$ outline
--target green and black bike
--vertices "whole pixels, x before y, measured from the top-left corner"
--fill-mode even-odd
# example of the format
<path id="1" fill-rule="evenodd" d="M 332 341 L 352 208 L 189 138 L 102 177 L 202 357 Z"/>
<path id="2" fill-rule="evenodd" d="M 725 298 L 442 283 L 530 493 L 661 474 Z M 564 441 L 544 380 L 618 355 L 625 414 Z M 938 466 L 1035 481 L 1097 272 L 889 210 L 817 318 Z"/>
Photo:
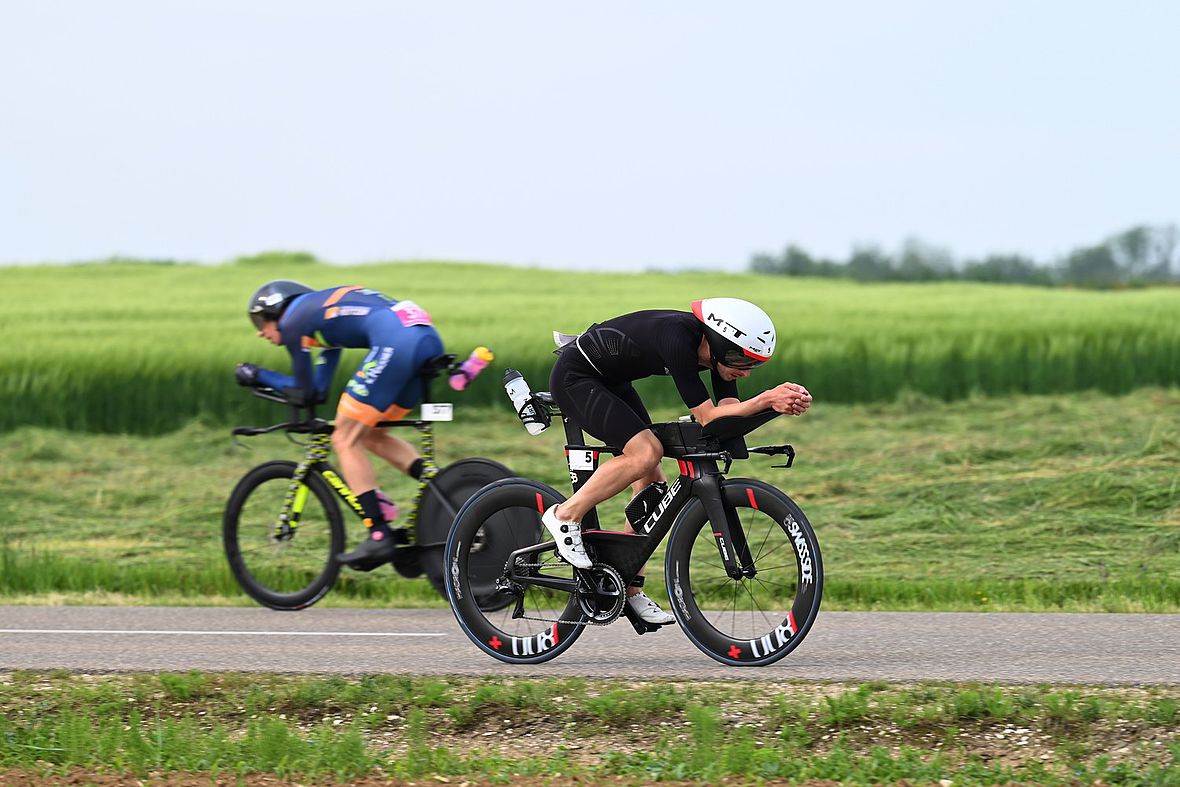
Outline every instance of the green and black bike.
<path id="1" fill-rule="evenodd" d="M 260 604 L 278 610 L 302 610 L 324 597 L 334 585 L 341 567 L 333 557 L 346 549 L 345 530 L 339 503 L 362 519 L 365 515 L 352 491 L 328 461 L 334 422 L 315 417 L 314 406 L 297 406 L 275 389 L 255 388 L 253 394 L 290 407 L 289 420 L 265 427 L 239 426 L 231 431 L 236 438 L 276 432 L 308 436 L 302 461 L 274 460 L 255 466 L 237 483 L 226 505 L 223 521 L 223 543 L 231 571 L 243 590 Z M 434 459 L 433 422 L 452 419 L 452 405 L 431 403 L 428 383 L 442 372 L 454 371 L 455 355 L 443 355 L 428 362 L 421 371 L 427 393 L 421 419 L 380 423 L 381 428 L 407 428 L 417 430 L 425 468 L 402 526 L 407 528 L 412 544 L 400 551 L 393 568 L 405 577 L 424 576 L 445 596 L 443 550 L 452 521 L 469 496 L 487 484 L 514 475 L 503 464 L 484 458 L 463 459 L 440 469 Z M 538 538 L 537 523 L 523 518 L 500 520 L 475 534 L 477 562 L 501 567 L 521 538 Z M 495 588 L 501 570 L 488 568 L 470 591 L 481 598 L 477 603 L 489 610 L 509 602 Z"/>
<path id="2" fill-rule="evenodd" d="M 535 664 L 554 658 L 571 646 L 588 625 L 608 625 L 625 614 L 639 635 L 659 628 L 640 619 L 625 601 L 626 589 L 666 536 L 665 580 L 673 614 L 693 644 L 718 662 L 736 666 L 766 666 L 786 656 L 803 641 L 819 613 L 824 571 L 817 537 L 803 512 L 789 496 L 770 484 L 750 478 L 726 478 L 731 462 L 756 453 L 785 456 L 789 468 L 796 454 L 789 444 L 747 447 L 744 436 L 779 415 L 769 410 L 752 416 L 719 418 L 705 426 L 690 420 L 651 425 L 667 456 L 676 460 L 681 474 L 668 486 L 654 484 L 631 501 L 626 513 L 635 533 L 599 529 L 597 512 L 592 509 L 582 521 L 583 542 L 594 564 L 588 569 L 575 568 L 560 557 L 553 541 L 530 540 L 545 509 L 566 499 L 547 484 L 521 477 L 495 481 L 472 496 L 456 517 L 446 545 L 446 589 L 456 618 L 471 641 L 491 657 L 513 664 Z M 586 445 L 580 425 L 565 417 L 566 456 L 575 492 L 597 468 L 600 453 L 619 454 L 618 447 Z M 488 572 L 492 567 L 480 547 L 480 533 L 499 523 L 512 523 L 502 534 L 515 540 L 494 584 L 502 599 L 487 604 Z M 533 394 L 527 418 L 545 421 L 561 414 L 550 393 Z"/>

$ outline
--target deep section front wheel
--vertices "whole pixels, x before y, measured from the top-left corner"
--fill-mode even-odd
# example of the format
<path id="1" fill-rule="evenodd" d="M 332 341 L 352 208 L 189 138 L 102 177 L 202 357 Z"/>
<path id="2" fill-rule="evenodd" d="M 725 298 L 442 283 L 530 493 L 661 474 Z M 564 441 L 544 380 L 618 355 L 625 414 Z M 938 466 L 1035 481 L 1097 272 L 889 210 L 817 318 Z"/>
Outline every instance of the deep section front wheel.
<path id="1" fill-rule="evenodd" d="M 540 518 L 545 509 L 565 499 L 555 489 L 534 481 L 515 478 L 495 482 L 479 491 L 464 505 L 453 525 L 446 546 L 446 588 L 449 601 L 463 631 L 482 651 L 501 661 L 514 664 L 532 664 L 547 661 L 567 649 L 583 631 L 585 619 L 572 592 L 513 580 L 510 574 L 523 575 L 573 586 L 574 568 L 559 558 L 551 541 L 539 546 Z M 495 550 L 487 550 L 487 543 L 494 539 Z"/>
<path id="2" fill-rule="evenodd" d="M 727 506 L 734 510 L 748 549 L 749 576 L 730 578 L 723 565 L 714 528 L 709 524 L 702 504 L 695 499 L 684 509 L 672 531 L 666 555 L 666 581 L 673 612 L 692 642 L 709 656 L 725 664 L 737 666 L 766 666 L 784 657 L 802 642 L 815 620 L 822 596 L 823 574 L 819 546 L 813 530 L 802 511 L 784 492 L 754 479 L 726 479 L 721 486 Z"/>
<path id="3" fill-rule="evenodd" d="M 484 458 L 468 458 L 449 465 L 428 482 L 419 505 L 416 534 L 421 566 L 428 579 L 439 593 L 446 598 L 444 551 L 449 532 L 459 511 L 471 496 L 492 482 L 512 477 L 511 470 L 498 463 Z M 507 604 L 507 598 L 494 592 L 494 584 L 502 572 L 503 566 L 518 539 L 539 540 L 539 532 L 528 535 L 528 528 L 535 524 L 532 517 L 512 523 L 508 532 L 502 534 L 505 519 L 501 517 L 493 522 L 493 527 L 477 532 L 475 543 L 482 555 L 471 567 L 480 574 L 472 580 L 479 585 L 478 594 L 489 604 Z"/>
<path id="4" fill-rule="evenodd" d="M 237 484 L 228 500 L 223 519 L 223 543 L 231 571 L 243 590 L 261 604 L 276 610 L 295 610 L 308 607 L 324 596 L 335 582 L 340 568 L 332 557 L 344 549 L 344 528 L 339 509 L 332 492 L 318 474 L 310 472 L 301 484 L 294 484 L 295 463 L 288 461 L 272 461 L 253 468 Z M 280 516 L 292 491 L 288 522 L 281 521 Z"/>

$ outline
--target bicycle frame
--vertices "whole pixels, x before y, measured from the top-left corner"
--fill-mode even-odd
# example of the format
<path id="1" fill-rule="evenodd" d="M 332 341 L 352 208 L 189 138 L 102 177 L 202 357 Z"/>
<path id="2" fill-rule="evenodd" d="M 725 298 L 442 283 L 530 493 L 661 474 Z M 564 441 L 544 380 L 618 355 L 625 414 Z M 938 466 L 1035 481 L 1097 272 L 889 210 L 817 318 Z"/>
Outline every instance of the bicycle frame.
<path id="1" fill-rule="evenodd" d="M 703 505 L 709 520 L 716 528 L 713 533 L 726 572 L 732 579 L 753 578 L 756 572 L 746 539 L 735 510 L 725 502 L 721 487 L 724 474 L 718 467 L 718 461 L 725 462 L 727 469 L 732 457 L 728 451 L 678 451 L 663 440 L 667 456 L 677 459 L 680 472 L 656 507 L 654 514 L 634 533 L 601 529 L 596 509 L 591 509 L 582 520 L 582 539 L 593 547 L 598 561 L 612 565 L 628 583 L 635 578 L 671 529 L 683 510 L 695 499 Z M 576 493 L 589 479 L 597 468 L 601 453 L 619 454 L 622 450 L 608 446 L 583 444 L 584 435 L 579 425 L 563 415 L 567 444 L 565 448 L 573 489 Z M 518 565 L 530 563 L 533 555 L 552 549 L 552 542 L 519 549 L 510 556 L 511 579 L 515 582 L 540 586 L 573 593 L 576 588 L 576 581 L 548 575 L 520 573 Z M 700 431 L 699 424 L 656 424 L 656 431 L 673 431 L 669 427 Z"/>
<path id="2" fill-rule="evenodd" d="M 341 501 L 363 520 L 366 515 L 355 494 L 328 460 L 331 449 L 331 436 L 335 422 L 326 422 L 313 435 L 307 445 L 303 459 L 296 467 L 276 525 L 276 537 L 291 536 L 297 527 L 309 490 L 304 481 L 309 473 L 316 472 L 325 480 Z M 380 428 L 415 428 L 419 433 L 419 452 L 424 464 L 404 525 L 411 542 L 415 539 L 418 509 L 427 489 L 433 489 L 429 482 L 440 472 L 434 454 L 433 421 L 416 420 L 412 421 L 382 422 L 376 425 Z M 435 491 L 438 500 L 454 515 L 455 511 L 446 497 Z"/>

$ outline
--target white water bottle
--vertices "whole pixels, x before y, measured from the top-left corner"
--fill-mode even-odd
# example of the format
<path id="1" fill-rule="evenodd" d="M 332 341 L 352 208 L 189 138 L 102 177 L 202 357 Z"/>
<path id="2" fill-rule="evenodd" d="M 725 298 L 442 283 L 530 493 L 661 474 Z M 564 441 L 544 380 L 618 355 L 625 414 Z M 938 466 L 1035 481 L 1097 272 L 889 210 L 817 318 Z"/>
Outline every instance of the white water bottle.
<path id="1" fill-rule="evenodd" d="M 505 370 L 503 381 L 507 393 L 518 416 L 531 435 L 538 435 L 548 427 L 548 422 L 539 412 L 536 405 L 532 400 L 532 392 L 527 382 L 519 371 L 510 368 Z"/>

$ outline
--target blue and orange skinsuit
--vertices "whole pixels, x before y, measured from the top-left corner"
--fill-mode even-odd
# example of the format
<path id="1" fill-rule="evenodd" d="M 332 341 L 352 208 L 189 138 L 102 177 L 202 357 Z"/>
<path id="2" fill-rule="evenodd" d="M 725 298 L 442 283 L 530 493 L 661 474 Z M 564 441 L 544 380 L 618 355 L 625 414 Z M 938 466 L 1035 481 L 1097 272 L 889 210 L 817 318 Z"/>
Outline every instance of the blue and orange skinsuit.
<path id="1" fill-rule="evenodd" d="M 442 354 L 445 349 L 428 313 L 411 301 L 399 301 L 376 291 L 356 286 L 344 286 L 301 295 L 292 300 L 278 322 L 281 340 L 292 357 L 293 377 L 267 369 L 259 369 L 259 380 L 265 385 L 299 395 L 304 402 L 325 400 L 343 348 L 366 348 L 370 350 L 348 383 L 338 405 L 337 416 L 349 417 L 372 426 L 381 421 L 401 420 L 424 396 L 419 370 L 427 361 Z M 321 350 L 313 365 L 312 350 Z"/>

